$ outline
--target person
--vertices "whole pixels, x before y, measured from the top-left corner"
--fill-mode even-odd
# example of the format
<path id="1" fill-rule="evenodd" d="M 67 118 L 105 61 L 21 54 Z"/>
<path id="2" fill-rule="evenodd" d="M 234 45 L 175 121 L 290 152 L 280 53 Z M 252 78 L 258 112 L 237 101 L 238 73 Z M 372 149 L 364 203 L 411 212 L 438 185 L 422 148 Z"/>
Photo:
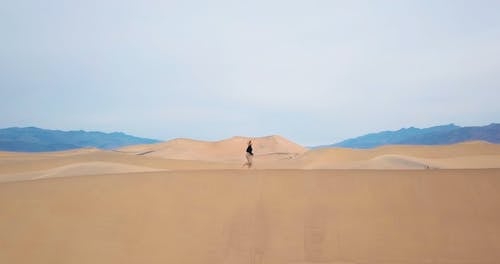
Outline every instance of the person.
<path id="1" fill-rule="evenodd" d="M 246 157 L 247 161 L 248 162 L 244 163 L 242 167 L 247 166 L 248 166 L 249 169 L 252 166 L 253 154 L 252 142 L 251 139 L 248 143 L 248 145 L 246 151 Z"/>

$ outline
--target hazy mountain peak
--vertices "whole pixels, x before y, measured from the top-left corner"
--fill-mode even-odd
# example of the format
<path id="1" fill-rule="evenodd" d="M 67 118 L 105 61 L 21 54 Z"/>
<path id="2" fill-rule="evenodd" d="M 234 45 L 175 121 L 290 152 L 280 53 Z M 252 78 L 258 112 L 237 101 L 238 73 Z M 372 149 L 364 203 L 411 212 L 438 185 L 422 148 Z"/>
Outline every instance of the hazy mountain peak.
<path id="1" fill-rule="evenodd" d="M 106 133 L 94 131 L 87 132 L 82 130 L 66 131 L 43 129 L 35 127 L 12 127 L 10 128 L 0 129 L 0 150 L 9 151 L 29 152 L 56 151 L 80 148 L 91 147 L 106 149 L 112 149 L 130 145 L 156 143 L 157 140 L 136 137 L 125 134 L 121 132 Z"/>
<path id="2" fill-rule="evenodd" d="M 371 148 L 384 145 L 396 145 L 400 144 L 419 145 L 437 145 L 458 143 L 467 141 L 480 140 L 495 143 L 500 143 L 500 124 L 493 123 L 489 125 L 480 127 L 461 127 L 451 123 L 450 124 L 431 127 L 422 129 L 413 127 L 404 128 L 394 131 L 385 131 L 376 133 L 372 133 L 362 136 L 346 140 L 329 146 L 335 146 L 351 148 Z"/>

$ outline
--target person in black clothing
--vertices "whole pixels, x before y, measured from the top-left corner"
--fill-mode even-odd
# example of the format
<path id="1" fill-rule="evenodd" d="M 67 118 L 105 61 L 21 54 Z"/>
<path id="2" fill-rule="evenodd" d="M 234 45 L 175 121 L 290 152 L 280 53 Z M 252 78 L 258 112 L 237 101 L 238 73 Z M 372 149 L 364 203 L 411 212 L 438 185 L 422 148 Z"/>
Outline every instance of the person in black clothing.
<path id="1" fill-rule="evenodd" d="M 248 143 L 248 146 L 246 150 L 246 157 L 247 161 L 244 165 L 243 163 L 243 167 L 246 166 L 248 166 L 249 169 L 252 165 L 253 155 L 252 143 L 251 139 Z"/>

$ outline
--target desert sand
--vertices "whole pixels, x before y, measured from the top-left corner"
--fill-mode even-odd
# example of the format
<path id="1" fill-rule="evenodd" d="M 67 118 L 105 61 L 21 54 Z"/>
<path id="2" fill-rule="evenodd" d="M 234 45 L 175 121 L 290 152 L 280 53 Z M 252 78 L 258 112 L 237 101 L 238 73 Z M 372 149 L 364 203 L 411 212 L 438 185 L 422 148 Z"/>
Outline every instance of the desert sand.
<path id="1" fill-rule="evenodd" d="M 255 164 L 252 169 L 242 169 L 247 138 L 241 136 L 215 142 L 179 139 L 152 145 L 133 146 L 111 151 L 84 149 L 46 153 L 18 153 L 0 152 L 0 263 L 310 263 L 498 263 L 500 259 L 500 146 L 483 142 L 473 142 L 444 146 L 389 146 L 366 150 L 334 148 L 309 150 L 278 135 L 254 139 Z"/>

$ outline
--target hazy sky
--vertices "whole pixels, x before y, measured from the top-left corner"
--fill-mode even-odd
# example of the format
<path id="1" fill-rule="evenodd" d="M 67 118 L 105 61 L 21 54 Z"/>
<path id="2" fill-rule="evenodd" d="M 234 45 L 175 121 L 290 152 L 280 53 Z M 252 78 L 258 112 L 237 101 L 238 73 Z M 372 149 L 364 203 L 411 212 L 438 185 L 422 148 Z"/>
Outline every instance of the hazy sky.
<path id="1" fill-rule="evenodd" d="M 37 126 L 50 129 L 120 131 L 139 136 L 163 139 L 182 137 L 216 140 L 238 135 L 257 136 L 279 134 L 304 145 L 327 144 L 366 133 L 412 126 L 423 127 L 452 123 L 460 125 L 482 125 L 500 121 L 500 1 L 469 0 L 359 1 L 278 1 L 274 0 L 224 1 L 161 0 L 157 1 L 55 0 L 2 1 L 0 12 L 0 127 L 21 126 Z"/>

